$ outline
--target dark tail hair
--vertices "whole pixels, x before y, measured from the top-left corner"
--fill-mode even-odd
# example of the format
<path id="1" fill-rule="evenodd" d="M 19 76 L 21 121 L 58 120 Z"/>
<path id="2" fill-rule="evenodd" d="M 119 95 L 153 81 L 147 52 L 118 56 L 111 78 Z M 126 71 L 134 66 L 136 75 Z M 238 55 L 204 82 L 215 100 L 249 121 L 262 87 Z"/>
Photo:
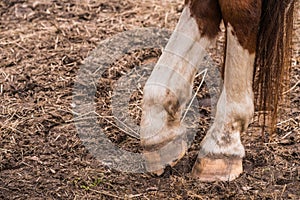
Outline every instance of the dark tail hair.
<path id="1" fill-rule="evenodd" d="M 263 0 L 262 6 L 262 10 L 259 33 L 258 34 L 256 56 L 255 65 L 254 82 L 253 87 L 256 98 L 256 102 L 257 108 L 263 116 L 263 133 L 267 124 L 270 128 L 271 132 L 275 131 L 278 115 L 278 105 L 284 100 L 284 90 L 288 87 L 291 62 L 291 42 L 293 26 L 293 13 L 295 1 L 293 0 Z"/>

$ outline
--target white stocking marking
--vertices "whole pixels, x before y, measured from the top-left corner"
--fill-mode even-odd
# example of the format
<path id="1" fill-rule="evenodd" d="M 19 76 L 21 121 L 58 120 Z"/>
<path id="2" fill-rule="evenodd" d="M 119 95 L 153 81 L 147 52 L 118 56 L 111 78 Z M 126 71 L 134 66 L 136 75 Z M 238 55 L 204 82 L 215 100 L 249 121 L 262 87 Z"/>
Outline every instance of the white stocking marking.
<path id="1" fill-rule="evenodd" d="M 250 54 L 248 50 L 244 49 L 238 41 L 237 37 L 235 36 L 233 27 L 228 23 L 227 30 L 227 46 L 225 66 L 225 76 L 223 90 L 217 105 L 217 109 L 215 121 L 202 142 L 201 146 L 202 148 L 199 155 L 200 157 L 204 156 L 208 153 L 216 154 L 235 155 L 241 157 L 243 157 L 245 153 L 243 145 L 241 143 L 240 134 L 245 131 L 253 115 L 254 109 L 253 100 L 252 81 L 254 61 L 255 57 L 254 53 Z"/>
<path id="2" fill-rule="evenodd" d="M 163 140 L 163 132 L 167 131 L 163 128 L 169 129 L 166 126 L 166 118 L 169 116 L 164 107 L 163 104 L 166 99 L 170 98 L 179 103 L 179 109 L 176 110 L 176 118 L 181 118 L 181 113 L 185 105 L 190 98 L 192 91 L 192 84 L 199 65 L 205 55 L 205 49 L 214 41 L 205 37 L 201 37 L 197 22 L 191 15 L 190 9 L 189 7 L 185 7 L 174 32 L 146 84 L 144 90 L 144 94 L 143 113 L 141 131 L 141 139 L 146 141 L 148 143 L 156 143 Z M 164 137 L 173 137 L 169 134 L 181 134 L 181 131 L 173 131 Z"/>

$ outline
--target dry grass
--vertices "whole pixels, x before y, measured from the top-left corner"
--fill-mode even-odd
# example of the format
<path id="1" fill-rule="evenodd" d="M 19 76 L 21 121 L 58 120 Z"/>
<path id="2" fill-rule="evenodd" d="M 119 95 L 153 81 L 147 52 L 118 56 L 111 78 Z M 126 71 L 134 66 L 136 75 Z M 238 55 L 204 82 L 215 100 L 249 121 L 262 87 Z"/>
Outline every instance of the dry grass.
<path id="1" fill-rule="evenodd" d="M 88 153 L 78 137 L 73 121 L 72 104 L 72 91 L 76 75 L 82 62 L 97 45 L 101 41 L 117 33 L 142 27 L 160 27 L 173 29 L 182 9 L 181 1 L 177 0 L 143 0 L 139 2 L 131 0 L 118 1 L 114 0 L 91 1 L 67 0 L 58 1 L 34 0 L 5 0 L 0 2 L 0 177 L 0 199 L 155 199 L 169 198 L 176 199 L 298 199 L 300 195 L 299 172 L 300 133 L 299 128 L 300 87 L 299 83 L 300 67 L 300 14 L 295 22 L 295 33 L 293 51 L 293 72 L 290 91 L 291 95 L 291 108 L 280 122 L 277 136 L 269 143 L 263 142 L 258 128 L 253 124 L 243 139 L 246 149 L 246 156 L 244 160 L 245 169 L 241 177 L 231 183 L 200 183 L 190 177 L 189 173 L 198 151 L 198 145 L 209 125 L 209 105 L 202 107 L 200 113 L 204 116 L 198 121 L 202 128 L 197 132 L 196 140 L 185 157 L 174 169 L 169 169 L 162 177 L 154 177 L 148 174 L 130 174 L 115 171 L 102 165 Z M 111 116 L 110 104 L 111 92 L 115 82 L 134 65 L 146 62 L 145 53 L 136 52 L 117 62 L 110 71 L 110 77 L 99 80 L 98 101 L 98 113 L 105 116 Z M 138 140 L 129 136 L 111 124 L 116 122 L 107 117 L 112 123 L 99 120 L 105 128 L 110 139 L 123 148 L 135 152 L 139 151 Z M 139 122 L 140 110 L 141 92 L 137 91 L 131 97 L 130 114 Z M 222 63 L 223 36 L 221 34 L 216 48 L 211 49 L 211 54 L 218 65 Z M 148 53 L 154 61 L 159 54 L 159 50 L 154 50 Z M 205 99 L 205 87 L 197 98 Z"/>

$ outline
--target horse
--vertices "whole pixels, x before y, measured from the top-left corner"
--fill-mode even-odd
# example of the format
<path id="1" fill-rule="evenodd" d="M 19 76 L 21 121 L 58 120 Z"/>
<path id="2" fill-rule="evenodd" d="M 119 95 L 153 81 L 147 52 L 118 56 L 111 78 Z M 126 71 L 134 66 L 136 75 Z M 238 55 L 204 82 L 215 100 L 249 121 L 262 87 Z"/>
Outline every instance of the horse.
<path id="1" fill-rule="evenodd" d="M 246 152 L 239 136 L 246 131 L 254 115 L 255 107 L 264 113 L 264 125 L 274 128 L 276 124 L 278 105 L 283 96 L 284 83 L 289 70 L 289 63 L 294 0 L 185 0 L 183 10 L 176 27 L 144 87 L 143 96 L 141 128 L 141 144 L 144 150 L 143 154 L 145 158 L 147 171 L 161 175 L 167 165 L 172 167 L 186 154 L 187 146 L 186 129 L 180 119 L 184 109 L 191 96 L 193 83 L 197 68 L 203 58 L 205 49 L 214 43 L 220 31 L 220 25 L 223 20 L 226 29 L 225 33 L 226 41 L 224 55 L 224 64 L 220 73 L 222 74 L 223 82 L 222 90 L 217 103 L 214 121 L 200 145 L 200 149 L 195 163 L 192 170 L 192 176 L 201 181 L 231 181 L 237 178 L 243 171 L 242 161 Z M 266 113 L 270 114 L 272 120 L 266 121 Z"/>

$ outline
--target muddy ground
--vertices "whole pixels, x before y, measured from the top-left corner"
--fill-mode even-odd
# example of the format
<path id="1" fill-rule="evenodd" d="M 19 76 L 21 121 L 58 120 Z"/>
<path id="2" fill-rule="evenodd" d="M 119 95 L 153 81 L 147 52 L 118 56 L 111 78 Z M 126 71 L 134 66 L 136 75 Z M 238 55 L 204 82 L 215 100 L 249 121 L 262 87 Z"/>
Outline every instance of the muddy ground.
<path id="1" fill-rule="evenodd" d="M 280 121 L 276 135 L 263 140 L 256 122 L 252 123 L 246 134 L 242 136 L 246 151 L 243 174 L 235 181 L 229 182 L 201 183 L 189 176 L 199 148 L 199 144 L 210 124 L 209 105 L 205 105 L 205 95 L 200 93 L 198 97 L 202 103 L 200 125 L 194 142 L 185 157 L 172 169 L 167 169 L 163 175 L 158 177 L 145 173 L 141 174 L 125 173 L 106 167 L 89 152 L 80 139 L 74 123 L 74 116 L 72 99 L 74 82 L 82 63 L 100 42 L 118 33 L 143 27 L 159 27 L 173 30 L 182 9 L 182 2 L 178 0 L 144 0 L 139 2 L 131 0 L 118 1 L 112 0 L 90 1 L 64 0 L 60 1 L 34 0 L 1 0 L 0 5 L 0 147 L 0 199 L 207 199 L 300 199 L 300 133 L 299 129 L 300 97 L 300 68 L 300 18 L 295 16 L 293 47 L 293 62 L 290 92 L 290 107 Z M 104 78 L 99 80 L 97 95 L 97 113 L 107 118 L 99 118 L 99 122 L 107 135 L 115 144 L 129 151 L 140 152 L 138 140 L 116 127 L 116 121 L 108 117 L 112 114 L 110 103 L 111 93 L 114 89 L 114 83 L 135 65 L 142 64 L 147 59 L 157 59 L 161 50 L 154 50 L 146 53 L 136 52 L 118 61 L 113 69 L 108 71 Z M 129 113 L 138 122 L 140 118 L 140 109 L 141 93 L 137 90 L 131 98 Z M 211 56 L 219 66 L 222 62 L 222 53 L 224 37 L 221 33 L 217 45 L 210 50 Z"/>

